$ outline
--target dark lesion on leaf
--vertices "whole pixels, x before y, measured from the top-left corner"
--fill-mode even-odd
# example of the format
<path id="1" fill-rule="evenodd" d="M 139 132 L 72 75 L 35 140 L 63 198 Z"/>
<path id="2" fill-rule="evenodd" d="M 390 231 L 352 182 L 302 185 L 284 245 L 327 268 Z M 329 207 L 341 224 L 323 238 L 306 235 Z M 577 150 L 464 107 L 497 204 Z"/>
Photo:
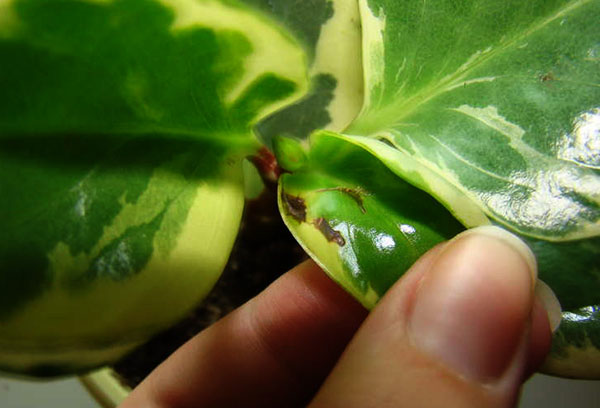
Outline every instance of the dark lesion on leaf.
<path id="1" fill-rule="evenodd" d="M 374 138 L 376 139 L 376 140 L 385 144 L 389 147 L 396 149 L 396 147 L 391 140 L 384 136 L 378 136 Z"/>
<path id="2" fill-rule="evenodd" d="M 552 72 L 549 72 L 542 74 L 539 76 L 539 80 L 544 83 L 544 82 L 548 82 L 556 80 L 556 79 Z"/>
<path id="3" fill-rule="evenodd" d="M 306 207 L 305 200 L 299 196 L 295 196 L 282 192 L 282 200 L 284 204 L 288 214 L 295 219 L 300 222 L 306 222 Z"/>
<path id="4" fill-rule="evenodd" d="M 318 190 L 318 192 L 334 191 L 338 191 L 348 196 L 353 200 L 354 200 L 363 214 L 366 213 L 366 209 L 365 209 L 363 200 L 363 196 L 368 195 L 366 191 L 360 187 L 353 188 L 345 187 L 334 187 L 330 188 L 326 188 Z"/>
<path id="5" fill-rule="evenodd" d="M 329 242 L 334 242 L 341 247 L 345 245 L 345 241 L 343 237 L 339 232 L 332 228 L 326 219 L 319 217 L 314 220 L 313 224 L 323 235 Z"/>

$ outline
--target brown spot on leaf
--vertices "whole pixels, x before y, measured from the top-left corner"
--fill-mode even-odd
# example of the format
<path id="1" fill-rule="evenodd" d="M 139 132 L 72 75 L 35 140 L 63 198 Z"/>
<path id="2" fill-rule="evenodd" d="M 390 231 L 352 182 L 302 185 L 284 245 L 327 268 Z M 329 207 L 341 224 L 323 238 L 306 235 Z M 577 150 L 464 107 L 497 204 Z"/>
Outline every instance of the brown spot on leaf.
<path id="1" fill-rule="evenodd" d="M 301 223 L 306 221 L 306 205 L 304 199 L 298 196 L 294 196 L 286 193 L 283 193 L 282 197 L 288 214 Z"/>
<path id="2" fill-rule="evenodd" d="M 556 79 L 553 74 L 552 72 L 549 72 L 539 76 L 540 81 L 543 82 L 553 81 Z"/>
<path id="3" fill-rule="evenodd" d="M 340 246 L 345 246 L 345 241 L 343 237 L 339 232 L 332 228 L 328 222 L 324 218 L 320 217 L 312 221 L 315 226 L 323 235 L 329 242 L 334 242 Z"/>

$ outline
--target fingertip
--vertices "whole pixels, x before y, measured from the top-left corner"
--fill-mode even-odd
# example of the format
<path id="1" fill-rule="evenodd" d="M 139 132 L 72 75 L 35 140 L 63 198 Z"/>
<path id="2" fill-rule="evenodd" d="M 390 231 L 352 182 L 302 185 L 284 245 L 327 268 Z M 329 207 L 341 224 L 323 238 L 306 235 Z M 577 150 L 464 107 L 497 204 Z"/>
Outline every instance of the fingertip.
<path id="1" fill-rule="evenodd" d="M 535 295 L 537 301 L 540 307 L 545 310 L 546 316 L 548 320 L 549 326 L 552 333 L 557 331 L 562 319 L 562 308 L 557 297 L 550 287 L 544 282 L 538 279 L 536 284 Z"/>
<path id="2" fill-rule="evenodd" d="M 527 365 L 524 378 L 527 379 L 536 372 L 543 363 L 551 348 L 552 340 L 552 334 L 551 325 L 548 317 L 548 313 L 542 301 L 537 296 L 532 307 L 531 318 L 531 326 L 529 336 L 529 342 L 528 349 L 529 351 Z"/>
<path id="3" fill-rule="evenodd" d="M 529 356 L 530 336 L 536 267 L 529 250 L 524 243 L 507 232 L 493 228 L 482 228 L 465 233 L 430 252 L 412 267 L 388 292 L 365 321 L 313 402 L 317 406 L 358 407 L 367 400 L 375 407 L 379 402 L 402 404 L 409 400 L 413 406 L 506 406 L 516 399 Z M 541 322 L 534 330 L 535 345 L 541 356 L 546 351 L 548 337 L 544 332 L 543 319 L 535 318 Z M 339 398 L 344 393 L 350 394 L 345 398 Z"/>
<path id="4" fill-rule="evenodd" d="M 519 244 L 507 239 L 508 234 L 499 234 L 496 227 L 469 231 L 450 242 L 427 273 L 416 295 L 415 306 L 409 321 L 411 339 L 417 347 L 429 353 L 462 376 L 480 382 L 496 381 L 503 374 L 516 354 L 528 321 L 533 298 L 532 265 Z"/>

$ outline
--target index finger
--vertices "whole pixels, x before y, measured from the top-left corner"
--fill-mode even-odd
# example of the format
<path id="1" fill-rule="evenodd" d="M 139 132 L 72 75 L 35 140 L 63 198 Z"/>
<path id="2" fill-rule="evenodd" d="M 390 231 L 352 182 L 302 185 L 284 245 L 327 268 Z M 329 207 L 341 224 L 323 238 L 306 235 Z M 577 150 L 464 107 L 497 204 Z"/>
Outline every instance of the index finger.
<path id="1" fill-rule="evenodd" d="M 147 407 L 202 407 L 306 406 L 367 314 L 365 309 L 325 275 L 313 261 L 306 261 L 285 274 L 256 297 L 189 341 L 150 374 L 122 404 L 120 408 Z"/>

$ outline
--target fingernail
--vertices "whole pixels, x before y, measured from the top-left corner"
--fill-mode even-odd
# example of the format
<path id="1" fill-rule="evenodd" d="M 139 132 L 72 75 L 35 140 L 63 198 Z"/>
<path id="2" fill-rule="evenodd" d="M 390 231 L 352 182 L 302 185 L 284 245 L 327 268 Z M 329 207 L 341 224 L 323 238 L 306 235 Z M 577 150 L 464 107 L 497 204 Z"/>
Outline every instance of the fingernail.
<path id="1" fill-rule="evenodd" d="M 463 377 L 482 382 L 490 382 L 500 378 L 514 359 L 529 321 L 533 299 L 533 289 L 537 275 L 535 259 L 528 247 L 518 238 L 500 228 L 487 226 L 469 230 L 449 242 L 424 276 L 417 291 L 409 322 L 410 335 L 415 346 Z"/>
<path id="2" fill-rule="evenodd" d="M 562 319 L 562 308 L 558 299 L 550 287 L 544 282 L 538 279 L 535 289 L 535 293 L 536 297 L 540 302 L 546 311 L 551 331 L 554 333 L 558 328 Z"/>

